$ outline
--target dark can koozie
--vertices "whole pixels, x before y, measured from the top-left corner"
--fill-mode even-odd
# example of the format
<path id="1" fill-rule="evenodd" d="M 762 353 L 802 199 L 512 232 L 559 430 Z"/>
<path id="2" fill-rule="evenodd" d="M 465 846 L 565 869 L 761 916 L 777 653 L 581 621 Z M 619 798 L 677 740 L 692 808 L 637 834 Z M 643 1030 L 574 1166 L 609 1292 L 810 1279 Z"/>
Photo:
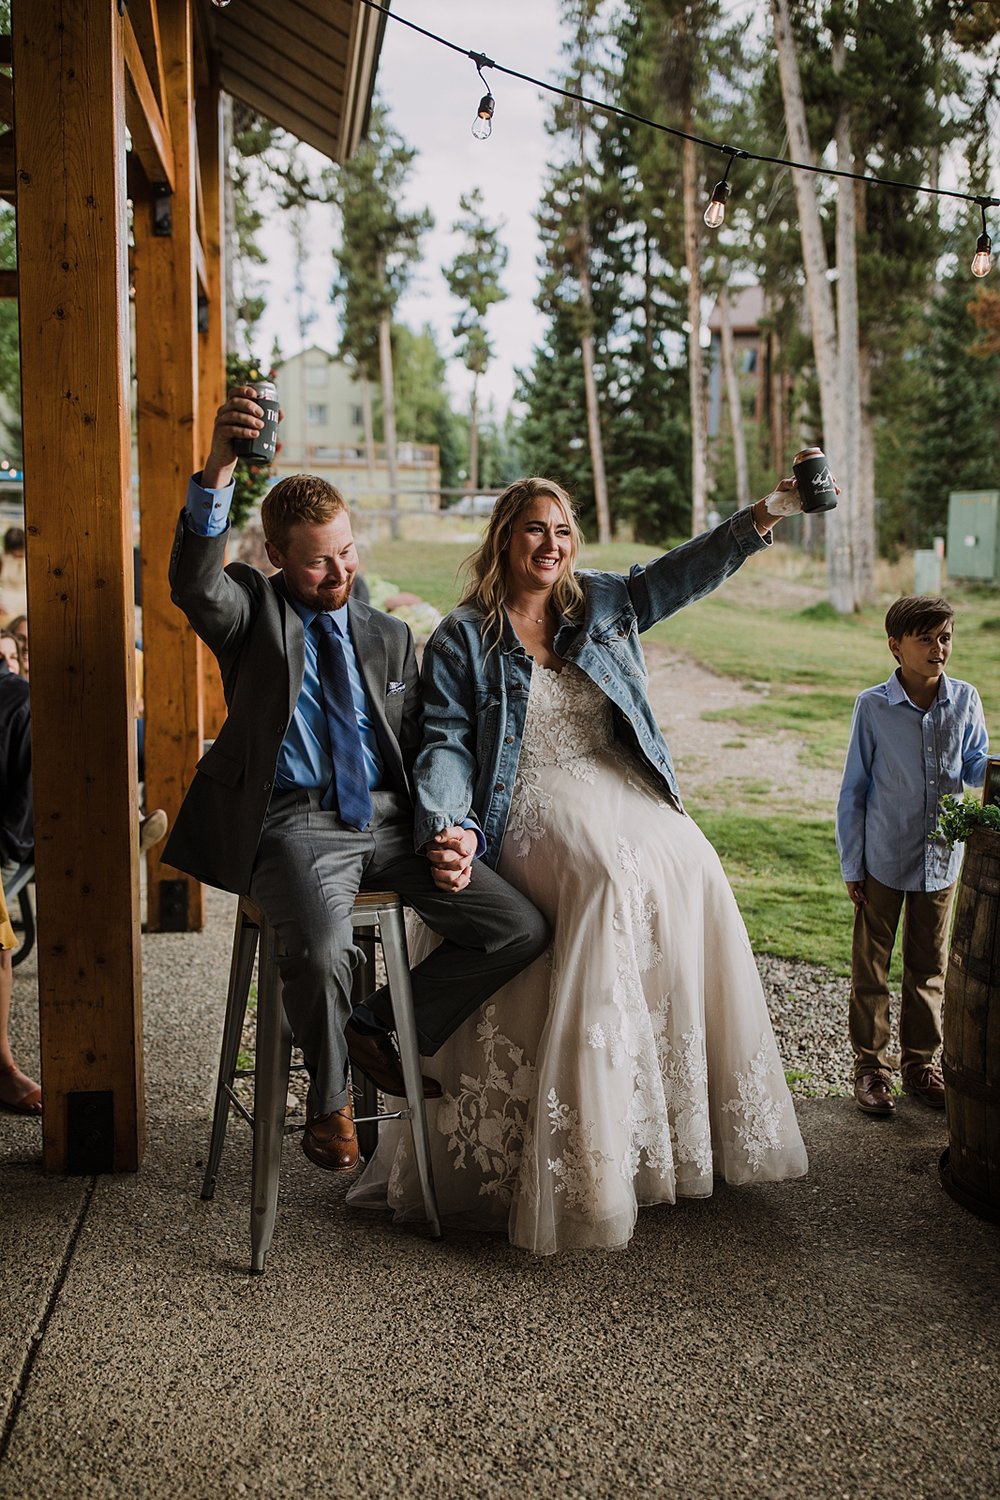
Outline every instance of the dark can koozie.
<path id="1" fill-rule="evenodd" d="M 798 485 L 803 511 L 809 513 L 829 510 L 835 508 L 837 504 L 835 483 L 826 457 L 819 448 L 810 448 L 797 453 L 793 462 L 793 473 Z"/>
<path id="2" fill-rule="evenodd" d="M 238 456 L 251 462 L 271 464 L 276 453 L 279 410 L 277 390 L 273 381 L 259 380 L 253 383 L 257 404 L 262 408 L 264 425 L 254 439 L 235 439 L 234 448 Z"/>

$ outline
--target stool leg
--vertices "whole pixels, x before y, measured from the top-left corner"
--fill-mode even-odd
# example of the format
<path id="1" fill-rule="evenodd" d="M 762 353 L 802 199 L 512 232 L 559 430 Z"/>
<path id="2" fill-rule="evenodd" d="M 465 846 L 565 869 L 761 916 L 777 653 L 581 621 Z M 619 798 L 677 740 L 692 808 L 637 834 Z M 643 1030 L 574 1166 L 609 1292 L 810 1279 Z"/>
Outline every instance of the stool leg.
<path id="1" fill-rule="evenodd" d="M 255 1070 L 255 1097 L 253 1143 L 251 1237 L 251 1271 L 262 1274 L 272 1238 L 276 1214 L 292 1039 L 281 996 L 281 987 L 276 967 L 275 934 L 266 924 L 261 934 L 258 973 L 257 1043 Z"/>
<path id="2" fill-rule="evenodd" d="M 354 971 L 352 990 L 352 1004 L 356 1006 L 367 998 L 374 986 L 375 966 L 375 940 L 369 929 L 355 929 L 354 941 L 364 954 L 365 963 Z M 378 1090 L 359 1070 L 356 1074 L 352 1068 L 352 1085 L 361 1107 L 355 1109 L 356 1114 L 364 1116 L 376 1115 L 378 1108 Z M 378 1140 L 378 1124 L 372 1121 L 357 1126 L 360 1153 L 366 1161 L 370 1160 L 376 1149 Z"/>
<path id="3" fill-rule="evenodd" d="M 257 927 L 238 908 L 216 1093 L 210 1146 L 201 1195 L 204 1200 L 213 1197 L 229 1117 L 230 1103 L 228 1091 L 233 1085 L 258 937 Z"/>
<path id="4" fill-rule="evenodd" d="M 442 1235 L 432 1176 L 429 1139 L 424 1103 L 421 1069 L 413 1007 L 403 913 L 397 908 L 380 911 L 379 922 L 397 1040 L 406 1089 L 415 1160 L 426 1214 L 432 1238 L 440 1239 Z"/>

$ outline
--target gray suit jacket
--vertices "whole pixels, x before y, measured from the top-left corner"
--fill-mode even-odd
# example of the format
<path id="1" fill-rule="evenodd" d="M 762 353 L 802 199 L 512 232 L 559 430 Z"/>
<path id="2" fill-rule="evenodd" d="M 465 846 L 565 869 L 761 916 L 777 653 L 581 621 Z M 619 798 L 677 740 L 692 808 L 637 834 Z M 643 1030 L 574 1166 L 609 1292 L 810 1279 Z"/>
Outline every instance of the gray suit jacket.
<path id="1" fill-rule="evenodd" d="M 162 856 L 166 862 L 204 882 L 246 895 L 274 781 L 277 756 L 302 686 L 305 659 L 303 624 L 291 604 L 280 573 L 269 578 L 248 564 L 223 565 L 227 536 L 204 537 L 189 529 L 181 512 L 170 560 L 171 596 L 220 663 L 228 715 L 216 739 L 200 761 Z M 407 625 L 354 599 L 348 604 L 352 639 L 367 695 L 384 767 L 383 787 L 413 796 L 410 775 L 421 732 L 419 685 L 413 641 Z"/>

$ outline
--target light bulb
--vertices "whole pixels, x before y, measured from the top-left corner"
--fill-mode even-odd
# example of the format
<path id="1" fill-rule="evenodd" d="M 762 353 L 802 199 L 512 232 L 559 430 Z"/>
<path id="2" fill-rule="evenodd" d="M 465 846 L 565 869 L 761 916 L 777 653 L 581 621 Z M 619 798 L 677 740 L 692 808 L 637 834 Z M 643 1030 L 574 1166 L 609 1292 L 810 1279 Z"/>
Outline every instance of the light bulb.
<path id="1" fill-rule="evenodd" d="M 705 211 L 703 218 L 707 227 L 714 230 L 719 228 L 723 223 L 725 215 L 725 205 L 730 193 L 730 187 L 727 181 L 720 181 L 714 188 L 710 202 Z"/>
<path id="2" fill-rule="evenodd" d="M 211 0 L 215 8 L 222 9 L 227 8 L 230 3 L 230 0 Z"/>
<path id="3" fill-rule="evenodd" d="M 472 134 L 476 139 L 485 140 L 492 134 L 492 118 L 495 107 L 494 97 L 487 93 L 481 99 L 478 108 L 477 117 L 472 126 Z"/>
<path id="4" fill-rule="evenodd" d="M 988 234 L 984 233 L 977 239 L 977 248 L 971 264 L 972 274 L 978 278 L 985 277 L 992 269 L 991 239 Z"/>

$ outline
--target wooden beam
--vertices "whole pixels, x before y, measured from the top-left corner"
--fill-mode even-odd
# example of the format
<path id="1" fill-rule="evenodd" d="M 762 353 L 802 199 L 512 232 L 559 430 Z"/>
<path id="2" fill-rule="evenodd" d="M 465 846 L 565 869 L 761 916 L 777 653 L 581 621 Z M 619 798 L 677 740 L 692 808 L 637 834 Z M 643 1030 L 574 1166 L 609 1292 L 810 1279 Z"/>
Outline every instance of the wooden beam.
<path id="1" fill-rule="evenodd" d="M 128 16 L 154 92 L 158 108 L 163 111 L 166 92 L 159 27 L 157 0 L 131 0 L 128 9 Z"/>
<path id="2" fill-rule="evenodd" d="M 18 281 L 16 268 L 12 270 L 0 270 L 0 299 L 18 299 Z"/>
<path id="3" fill-rule="evenodd" d="M 129 402 L 125 92 L 121 21 L 115 1 L 21 0 L 12 8 L 18 186 L 17 218 L 28 594 L 31 614 L 33 753 L 45 1168 L 59 1172 L 137 1169 L 144 1150 L 130 425 Z"/>
<path id="4" fill-rule="evenodd" d="M 207 262 L 205 252 L 200 238 L 195 236 L 193 243 L 193 251 L 198 295 L 199 299 L 207 295 L 208 280 L 207 275 Z"/>
<path id="5" fill-rule="evenodd" d="M 0 73 L 0 120 L 9 125 L 13 123 L 13 90 L 11 77 L 5 73 Z"/>
<path id="6" fill-rule="evenodd" d="M 160 0 L 159 23 L 166 88 L 166 118 L 175 148 L 175 176 L 168 234 L 157 232 L 155 189 L 136 199 L 133 214 L 142 606 L 145 671 L 145 778 L 147 807 L 162 807 L 173 823 L 202 752 L 201 663 L 196 636 L 169 597 L 168 564 L 177 517 L 184 502 L 188 477 L 202 463 L 198 450 L 198 358 L 196 324 L 193 55 L 190 0 Z M 162 863 L 156 848 L 147 855 L 148 927 L 152 931 L 201 929 L 205 919 L 201 884 Z"/>
<path id="7" fill-rule="evenodd" d="M 198 175 L 201 186 L 201 219 L 204 255 L 203 324 L 198 340 L 199 356 L 198 453 L 208 453 L 216 411 L 225 397 L 224 274 L 223 113 L 216 71 L 212 66 L 208 84 L 196 91 Z M 227 714 L 218 664 L 210 652 L 203 648 L 202 701 L 204 735 L 215 739 Z"/>
<path id="8" fill-rule="evenodd" d="M 169 127 L 159 107 L 134 30 L 126 12 L 122 20 L 124 54 L 129 86 L 127 122 L 135 151 L 151 183 L 167 183 L 173 190 L 175 174 L 173 145 Z"/>

